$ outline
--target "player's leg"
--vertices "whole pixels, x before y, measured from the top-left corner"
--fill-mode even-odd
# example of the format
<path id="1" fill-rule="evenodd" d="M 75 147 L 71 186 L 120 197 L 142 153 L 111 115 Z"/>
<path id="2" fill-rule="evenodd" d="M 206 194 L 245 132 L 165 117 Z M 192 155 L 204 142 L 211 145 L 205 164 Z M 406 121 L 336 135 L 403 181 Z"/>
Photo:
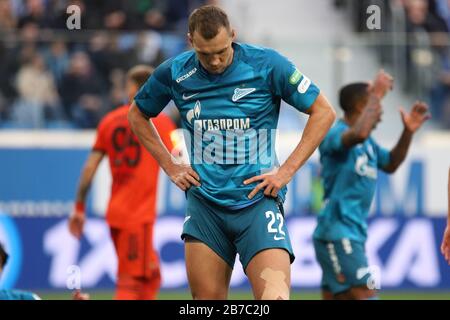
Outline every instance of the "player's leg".
<path id="1" fill-rule="evenodd" d="M 139 299 L 142 300 L 156 300 L 158 295 L 161 284 L 161 278 L 160 271 L 156 270 L 153 275 L 139 279 L 141 284 L 141 287 Z"/>
<path id="2" fill-rule="evenodd" d="M 246 273 L 250 281 L 255 299 L 262 300 L 289 300 L 290 294 L 290 258 L 289 254 L 286 250 L 277 248 L 273 249 L 268 249 L 260 252 L 253 257 L 246 268 Z"/>
<path id="3" fill-rule="evenodd" d="M 367 286 L 364 285 L 360 286 L 355 286 L 344 292 L 338 294 L 334 297 L 338 300 L 374 300 L 378 299 L 377 292 L 376 290 L 369 289 Z"/>
<path id="4" fill-rule="evenodd" d="M 322 300 L 334 300 L 335 298 L 331 291 L 323 289 L 322 288 L 321 293 Z"/>
<path id="5" fill-rule="evenodd" d="M 156 298 L 161 282 L 158 262 L 156 253 L 153 252 L 151 237 L 152 225 L 141 225 L 120 229 L 112 229 L 111 232 L 118 259 L 118 264 L 117 287 L 115 299 L 120 300 L 129 300 L 152 299 Z M 152 252 L 154 257 L 151 260 Z"/>
<path id="6" fill-rule="evenodd" d="M 337 298 L 344 298 L 350 300 L 369 300 L 377 299 L 378 276 L 378 270 L 373 266 L 368 265 L 367 257 L 365 251 L 365 242 L 354 241 L 347 239 L 343 239 L 337 243 L 339 255 L 340 255 L 344 273 L 351 286 L 347 291 L 337 295 Z"/>
<path id="7" fill-rule="evenodd" d="M 135 268 L 139 280 L 141 285 L 140 296 L 140 300 L 156 300 L 161 284 L 161 277 L 158 254 L 153 247 L 153 223 L 145 223 L 140 229 L 138 248 L 140 253 L 138 261 L 136 262 L 137 266 Z"/>
<path id="8" fill-rule="evenodd" d="M 110 230 L 116 254 L 117 255 L 118 267 L 116 286 L 116 292 L 114 298 L 116 300 L 136 300 L 139 294 L 138 289 L 133 281 L 132 277 L 129 276 L 121 272 L 126 264 L 126 255 L 123 254 L 126 250 L 126 244 L 123 239 L 124 238 L 124 234 L 123 230 L 116 228 L 111 228 Z"/>
<path id="9" fill-rule="evenodd" d="M 194 299 L 226 299 L 228 294 L 228 289 L 236 254 L 236 249 L 225 231 L 226 228 L 222 210 L 207 200 L 199 197 L 188 191 L 187 194 L 187 210 L 182 237 L 185 241 L 185 257 L 188 279 L 192 295 Z"/>
<path id="10" fill-rule="evenodd" d="M 335 299 L 340 300 L 372 299 L 376 298 L 376 292 L 372 287 L 376 275 L 373 275 L 368 265 L 363 242 L 352 241 L 348 239 L 342 239 L 338 241 L 323 241 L 314 239 L 314 243 L 317 259 L 323 270 L 323 276 L 327 284 Z"/>
<path id="11" fill-rule="evenodd" d="M 313 239 L 313 242 L 316 259 L 317 260 L 322 271 L 321 290 L 321 294 L 322 300 L 334 300 L 335 298 L 332 292 L 328 283 L 330 276 L 334 278 L 334 274 L 332 268 L 332 262 L 329 258 L 328 253 L 326 249 L 326 243 L 322 241 L 317 239 Z"/>
<path id="12" fill-rule="evenodd" d="M 185 240 L 185 255 L 187 274 L 190 288 L 193 299 L 204 300 L 223 300 L 227 299 L 230 280 L 231 279 L 232 269 L 223 259 L 204 243 L 190 237 Z"/>
<path id="13" fill-rule="evenodd" d="M 284 221 L 284 217 L 282 205 L 276 199 L 265 197 L 253 205 L 240 210 L 239 213 L 230 214 L 230 224 L 235 234 L 235 244 L 239 253 L 241 262 L 252 286 L 255 299 L 289 299 L 290 285 L 290 265 L 294 259 L 293 253 L 287 228 Z"/>

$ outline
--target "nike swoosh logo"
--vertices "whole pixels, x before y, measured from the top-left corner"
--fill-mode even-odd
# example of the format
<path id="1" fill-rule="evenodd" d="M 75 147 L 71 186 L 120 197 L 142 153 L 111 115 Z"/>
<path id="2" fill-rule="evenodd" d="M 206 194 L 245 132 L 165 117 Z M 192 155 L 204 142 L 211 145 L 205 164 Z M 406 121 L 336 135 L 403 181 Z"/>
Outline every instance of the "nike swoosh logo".
<path id="1" fill-rule="evenodd" d="M 236 88 L 234 92 L 234 94 L 232 98 L 232 101 L 235 102 L 246 96 L 250 94 L 256 90 L 256 88 L 248 88 L 244 89 Z"/>
<path id="2" fill-rule="evenodd" d="M 194 97 L 200 93 L 196 93 L 188 96 L 187 97 L 184 93 L 182 96 L 183 101 L 184 100 L 188 100 Z"/>
<path id="3" fill-rule="evenodd" d="M 356 276 L 357 280 L 360 280 L 368 274 L 370 274 L 370 270 L 367 268 L 361 268 L 359 269 L 358 269 L 356 273 L 357 273 Z"/>
<path id="4" fill-rule="evenodd" d="M 286 238 L 284 237 L 282 237 L 274 236 L 274 240 L 282 240 Z"/>
<path id="5" fill-rule="evenodd" d="M 190 216 L 186 216 L 184 220 L 184 223 L 182 224 L 184 224 L 192 217 Z"/>

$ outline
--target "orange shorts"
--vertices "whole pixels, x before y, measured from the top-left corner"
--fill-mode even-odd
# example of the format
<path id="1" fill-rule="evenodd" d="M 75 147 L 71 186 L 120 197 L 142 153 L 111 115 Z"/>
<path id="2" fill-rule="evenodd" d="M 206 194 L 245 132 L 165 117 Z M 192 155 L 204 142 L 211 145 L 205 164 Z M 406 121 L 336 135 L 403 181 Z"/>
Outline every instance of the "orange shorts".
<path id="1" fill-rule="evenodd" d="M 118 276 L 122 275 L 145 278 L 160 278 L 159 261 L 157 253 L 153 247 L 153 223 L 147 223 L 128 228 L 110 228 L 112 238 L 118 259 Z"/>

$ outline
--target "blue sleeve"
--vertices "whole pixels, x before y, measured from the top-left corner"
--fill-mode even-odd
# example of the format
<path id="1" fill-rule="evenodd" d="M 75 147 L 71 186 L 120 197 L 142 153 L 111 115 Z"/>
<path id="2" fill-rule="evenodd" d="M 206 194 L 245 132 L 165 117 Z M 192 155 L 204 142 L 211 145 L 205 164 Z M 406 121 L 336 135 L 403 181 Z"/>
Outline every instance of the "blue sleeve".
<path id="1" fill-rule="evenodd" d="M 377 155 L 377 167 L 380 169 L 382 169 L 386 167 L 390 162 L 390 151 L 380 146 L 375 142 L 373 142 L 374 147 Z"/>
<path id="2" fill-rule="evenodd" d="M 149 117 L 155 117 L 162 111 L 172 98 L 171 83 L 172 83 L 171 68 L 171 64 L 172 60 L 168 60 L 156 68 L 152 75 L 139 90 L 134 99 L 134 100 L 140 111 Z"/>
<path id="3" fill-rule="evenodd" d="M 342 136 L 346 129 L 347 128 L 343 126 L 338 124 L 331 129 L 329 131 L 322 142 L 319 148 L 322 153 L 333 153 L 341 151 L 345 149 L 345 147 L 342 142 Z"/>
<path id="4" fill-rule="evenodd" d="M 294 107 L 299 111 L 304 112 L 314 103 L 320 92 L 319 88 L 313 83 L 311 81 L 308 77 L 301 73 L 291 61 L 274 50 L 268 49 L 269 51 L 272 69 L 271 70 L 271 74 L 269 78 L 271 82 L 272 91 L 286 102 Z"/>

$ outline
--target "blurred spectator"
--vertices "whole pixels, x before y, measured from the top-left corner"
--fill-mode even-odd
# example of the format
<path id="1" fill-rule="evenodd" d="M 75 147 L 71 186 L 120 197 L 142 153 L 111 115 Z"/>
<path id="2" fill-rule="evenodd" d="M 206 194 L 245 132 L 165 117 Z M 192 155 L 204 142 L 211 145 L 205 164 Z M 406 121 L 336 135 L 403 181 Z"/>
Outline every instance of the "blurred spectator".
<path id="1" fill-rule="evenodd" d="M 34 128 L 40 128 L 44 127 L 46 118 L 58 118 L 59 109 L 59 99 L 54 79 L 51 73 L 47 69 L 43 57 L 38 54 L 34 54 L 31 58 L 29 62 L 23 65 L 18 72 L 16 80 L 17 90 L 19 94 L 19 98 L 15 105 L 14 117 L 21 125 L 30 126 Z"/>
<path id="2" fill-rule="evenodd" d="M 38 28 L 47 28 L 51 27 L 51 17 L 49 16 L 45 6 L 44 0 L 26 0 L 26 14 L 19 19 L 19 27 L 22 27 L 26 25 L 31 23 L 38 26 Z"/>
<path id="3" fill-rule="evenodd" d="M 10 0 L 0 0 L 0 30 L 2 31 L 15 29 L 17 26 L 17 20 L 15 16 L 14 15 Z"/>
<path id="4" fill-rule="evenodd" d="M 100 78 L 95 71 L 88 55 L 83 52 L 76 52 L 71 58 L 68 71 L 63 77 L 60 89 L 60 94 L 62 98 L 65 111 L 67 118 L 73 121 L 79 128 L 95 128 L 104 111 L 105 107 L 103 101 L 103 95 L 105 91 L 105 87 Z"/>
<path id="5" fill-rule="evenodd" d="M 109 108 L 122 103 L 124 93 L 119 90 L 124 71 L 133 65 L 142 63 L 157 65 L 169 57 L 177 54 L 186 49 L 187 18 L 192 10 L 203 4 L 215 4 L 216 0 L 0 0 L 0 71 L 2 75 L 0 82 L 0 120 L 20 121 L 22 127 L 41 127 L 47 125 L 46 120 L 65 118 L 76 126 L 83 128 L 94 128 L 100 116 Z M 69 4 L 80 7 L 82 32 L 66 30 L 66 21 L 68 17 L 66 11 Z M 43 94 L 42 90 L 46 86 L 50 88 L 48 94 Z M 17 79 L 16 83 L 10 79 Z"/>
<path id="6" fill-rule="evenodd" d="M 388 31 L 393 31 L 392 38 L 392 46 L 383 46 L 378 53 L 380 58 L 388 57 L 392 67 L 396 68 L 401 73 L 399 78 L 404 79 L 403 88 L 408 92 L 414 95 L 429 95 L 433 119 L 450 129 L 450 0 L 334 0 L 336 7 L 357 8 L 356 10 L 347 10 L 352 14 L 352 18 L 363 22 L 366 16 L 366 9 L 369 5 L 376 4 L 381 5 L 388 12 L 382 16 L 389 21 L 384 24 L 391 27 Z M 406 46 L 403 45 L 403 34 L 406 34 Z M 394 61 L 395 57 L 403 61 Z M 358 32 L 364 29 L 359 27 Z"/>
<path id="7" fill-rule="evenodd" d="M 61 40 L 56 40 L 50 44 L 48 48 L 44 51 L 44 57 L 47 65 L 49 69 L 58 83 L 61 81 L 64 74 L 68 67 L 69 63 L 69 54 L 65 42 Z"/>
<path id="8" fill-rule="evenodd" d="M 435 0 L 435 1 L 430 2 L 435 5 L 433 6 L 433 10 L 429 9 L 434 12 L 434 14 L 442 19 L 447 26 L 447 30 L 450 30 L 450 0 Z"/>
<path id="9" fill-rule="evenodd" d="M 217 4 L 217 1 L 213 0 L 153 0 L 151 8 L 145 13 L 145 22 L 147 26 L 153 29 L 177 32 L 184 35 L 187 31 L 187 20 L 191 11 L 200 6 L 207 4 Z"/>
<path id="10" fill-rule="evenodd" d="M 431 34 L 431 44 L 439 46 L 445 44 L 448 38 L 448 31 L 446 23 L 439 17 L 432 14 L 429 10 L 429 5 L 427 0 L 409 0 L 406 2 L 407 24 L 407 32 L 414 32 L 423 30 Z"/>

